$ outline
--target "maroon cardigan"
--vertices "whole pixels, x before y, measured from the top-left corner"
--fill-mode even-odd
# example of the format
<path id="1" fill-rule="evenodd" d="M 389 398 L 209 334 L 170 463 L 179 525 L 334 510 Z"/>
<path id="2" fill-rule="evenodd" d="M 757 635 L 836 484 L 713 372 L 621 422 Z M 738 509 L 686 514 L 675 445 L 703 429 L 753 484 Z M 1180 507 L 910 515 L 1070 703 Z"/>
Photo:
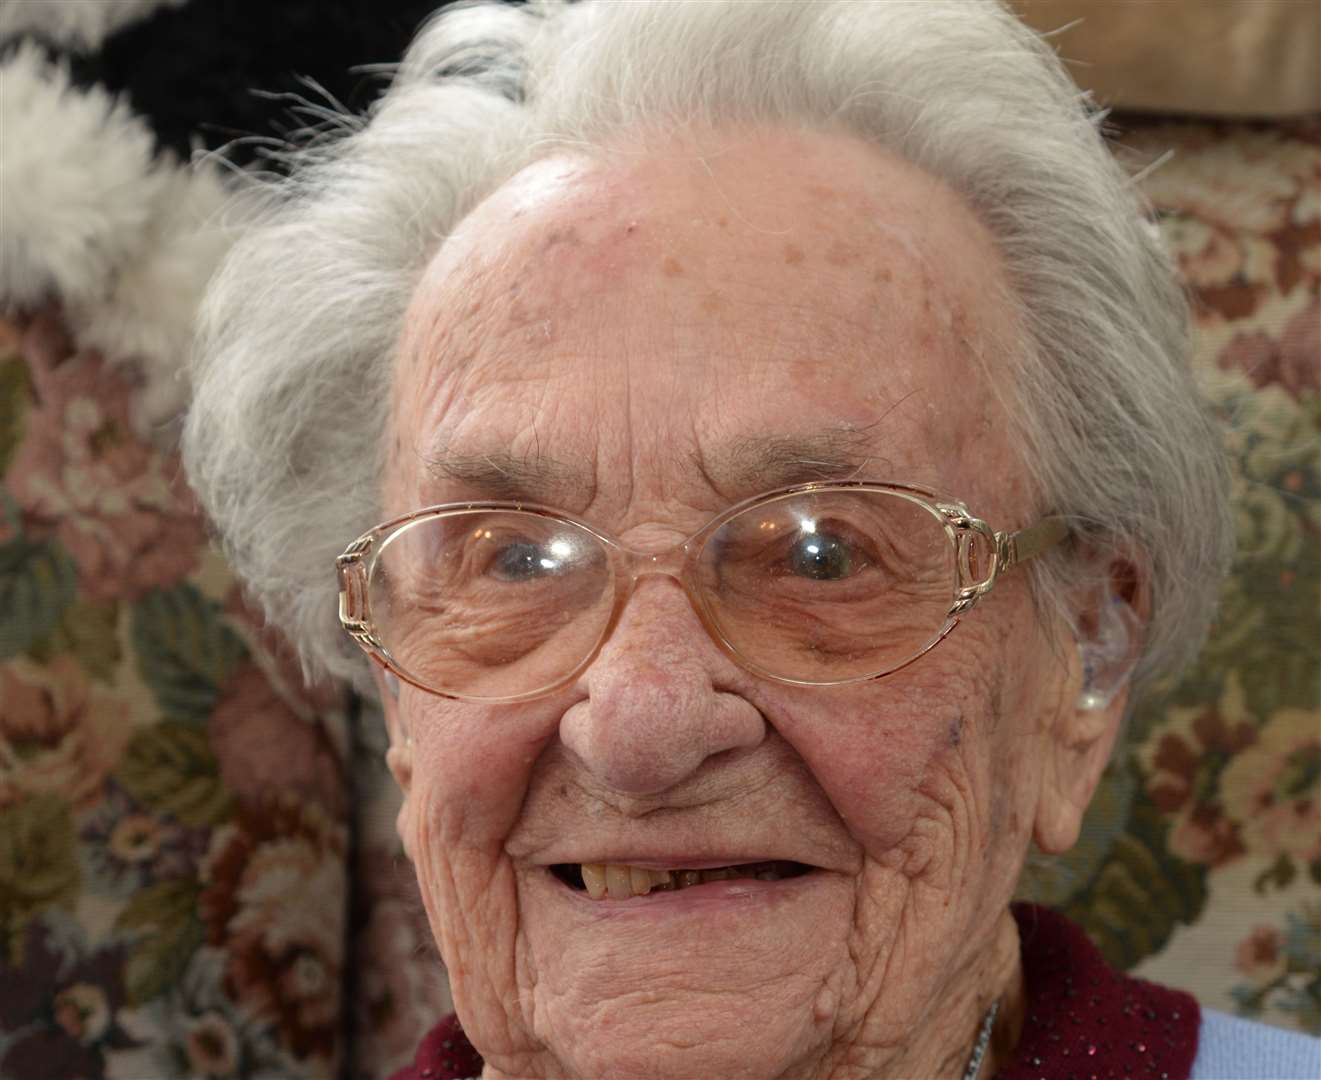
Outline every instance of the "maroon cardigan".
<path id="1" fill-rule="evenodd" d="M 1201 1009 L 1191 995 L 1124 975 L 1110 968 L 1081 930 L 1056 912 L 1035 905 L 1019 904 L 1012 909 L 1019 927 L 1027 998 L 1023 1033 L 1013 1055 L 993 1080 L 1103 1080 L 1130 1077 L 1188 1080 L 1197 1048 Z M 456 1016 L 448 1016 L 426 1036 L 419 1047 L 414 1064 L 396 1073 L 392 1080 L 463 1080 L 481 1075 L 482 1059 L 466 1038 Z"/>

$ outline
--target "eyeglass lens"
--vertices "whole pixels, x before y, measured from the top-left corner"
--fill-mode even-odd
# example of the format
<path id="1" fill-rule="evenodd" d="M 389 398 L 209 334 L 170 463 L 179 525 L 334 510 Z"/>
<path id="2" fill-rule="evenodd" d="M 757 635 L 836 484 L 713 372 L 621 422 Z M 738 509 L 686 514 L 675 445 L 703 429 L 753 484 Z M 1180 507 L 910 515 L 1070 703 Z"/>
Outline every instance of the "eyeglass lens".
<path id="1" fill-rule="evenodd" d="M 889 671 L 915 657 L 944 631 L 956 584 L 955 550 L 943 520 L 924 504 L 898 492 L 858 490 L 799 493 L 755 505 L 730 518 L 704 539 L 691 586 L 710 623 L 744 661 L 770 675 L 806 682 L 839 682 Z M 390 537 L 372 564 L 368 598 L 381 643 L 409 677 L 436 690 L 474 698 L 502 698 L 528 694 L 558 684 L 594 652 L 610 622 L 623 565 L 607 544 L 580 527 L 530 511 L 458 511 L 408 524 Z"/>

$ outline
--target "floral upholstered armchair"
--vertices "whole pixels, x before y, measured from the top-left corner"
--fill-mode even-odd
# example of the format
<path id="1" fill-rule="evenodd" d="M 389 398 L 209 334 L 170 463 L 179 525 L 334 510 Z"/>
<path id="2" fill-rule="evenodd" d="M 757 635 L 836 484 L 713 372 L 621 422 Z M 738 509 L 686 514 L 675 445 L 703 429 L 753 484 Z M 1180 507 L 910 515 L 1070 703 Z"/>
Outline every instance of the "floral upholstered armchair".
<path id="1" fill-rule="evenodd" d="M 0 1077 L 385 1077 L 409 1059 L 419 1037 L 449 1006 L 444 981 L 394 829 L 395 793 L 383 763 L 384 730 L 373 710 L 335 687 L 306 687 L 297 661 L 248 605 L 195 510 L 172 446 L 173 420 L 187 399 L 179 371 L 191 304 L 241 219 L 217 217 L 225 186 L 216 172 L 183 169 L 162 152 L 169 126 L 127 78 L 123 55 L 161 56 L 176 34 L 208 38 L 174 2 L 141 23 L 104 10 L 63 40 L 77 56 L 65 66 L 48 51 L 62 23 L 42 23 L 43 46 L 11 48 L 0 63 L 0 361 Z M 1321 121 L 1128 118 L 1115 123 L 1115 148 L 1138 174 L 1196 303 L 1198 373 L 1219 416 L 1234 469 L 1239 552 L 1212 635 L 1192 671 L 1137 706 L 1078 846 L 1065 860 L 1035 867 L 1022 889 L 1081 922 L 1114 963 L 1192 992 L 1208 1005 L 1321 1034 Z M 342 61 L 310 57 L 307 69 L 397 54 L 403 42 Z M 31 32 L 18 5 L 0 16 L 0 33 Z M 405 39 L 423 8 L 400 5 L 395 22 Z M 115 103 L 97 81 L 133 92 L 133 107 Z"/>

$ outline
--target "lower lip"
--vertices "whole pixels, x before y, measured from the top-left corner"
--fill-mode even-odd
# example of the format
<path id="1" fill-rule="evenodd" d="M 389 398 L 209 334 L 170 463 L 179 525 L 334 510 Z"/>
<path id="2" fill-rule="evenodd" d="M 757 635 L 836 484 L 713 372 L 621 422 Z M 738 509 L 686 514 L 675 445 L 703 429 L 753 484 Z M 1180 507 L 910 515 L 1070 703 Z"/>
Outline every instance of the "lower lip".
<path id="1" fill-rule="evenodd" d="M 823 884 L 826 876 L 822 871 L 816 870 L 795 877 L 769 881 L 752 878 L 740 878 L 701 883 L 674 890 L 656 890 L 624 900 L 593 900 L 586 891 L 572 889 L 547 869 L 544 876 L 552 891 L 561 896 L 584 914 L 601 918 L 666 917 L 694 912 L 711 913 L 722 911 L 746 912 L 751 905 L 762 905 L 791 900 Z"/>

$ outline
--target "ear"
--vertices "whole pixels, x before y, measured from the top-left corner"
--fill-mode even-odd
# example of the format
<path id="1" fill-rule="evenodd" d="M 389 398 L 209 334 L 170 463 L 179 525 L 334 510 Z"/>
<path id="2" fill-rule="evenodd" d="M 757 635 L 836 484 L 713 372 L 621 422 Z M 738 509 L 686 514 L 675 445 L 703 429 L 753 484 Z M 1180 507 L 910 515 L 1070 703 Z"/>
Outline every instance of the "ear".
<path id="1" fill-rule="evenodd" d="M 382 707 L 390 744 L 386 752 L 386 764 L 400 789 L 402 798 L 396 821 L 396 831 L 403 845 L 406 854 L 411 860 L 412 854 L 409 838 L 412 833 L 407 821 L 411 805 L 410 795 L 414 761 L 414 747 L 400 710 L 401 684 L 397 676 L 383 667 L 373 666 L 373 673 Z"/>
<path id="2" fill-rule="evenodd" d="M 1130 696 L 1129 680 L 1138 659 L 1150 606 L 1145 579 L 1129 561 L 1115 561 L 1099 584 L 1079 592 L 1074 598 L 1071 615 L 1073 641 L 1067 649 L 1064 687 L 1046 743 L 1046 759 L 1033 834 L 1038 847 L 1047 854 L 1059 854 L 1071 848 L 1078 838 L 1082 820 L 1121 731 Z"/>

